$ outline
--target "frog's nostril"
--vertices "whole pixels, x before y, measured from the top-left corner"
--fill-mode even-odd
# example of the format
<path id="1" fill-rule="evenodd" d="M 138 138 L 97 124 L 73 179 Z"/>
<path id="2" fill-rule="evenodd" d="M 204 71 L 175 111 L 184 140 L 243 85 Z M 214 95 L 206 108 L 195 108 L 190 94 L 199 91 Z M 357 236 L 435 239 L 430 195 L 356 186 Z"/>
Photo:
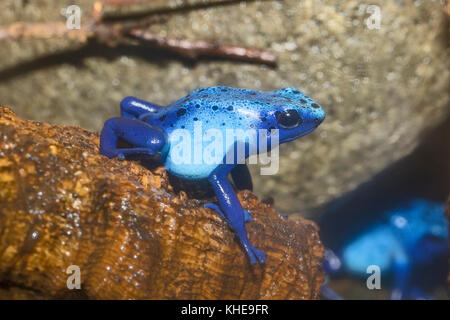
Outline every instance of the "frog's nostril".
<path id="1" fill-rule="evenodd" d="M 320 125 L 320 123 L 325 119 L 326 115 L 325 111 L 321 108 L 320 109 L 319 108 L 317 112 L 316 110 L 316 117 L 318 120 Z"/>
<path id="2" fill-rule="evenodd" d="M 316 127 L 317 126 L 319 125 L 324 121 L 325 117 L 325 113 L 322 109 L 321 112 L 316 112 L 313 118 L 313 121 Z"/>

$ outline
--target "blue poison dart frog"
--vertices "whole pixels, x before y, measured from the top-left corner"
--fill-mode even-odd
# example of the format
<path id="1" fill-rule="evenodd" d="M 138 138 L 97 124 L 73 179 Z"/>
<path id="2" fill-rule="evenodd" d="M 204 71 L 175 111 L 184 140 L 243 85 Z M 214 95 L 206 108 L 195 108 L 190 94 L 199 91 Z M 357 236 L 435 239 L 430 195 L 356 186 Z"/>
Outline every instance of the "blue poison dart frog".
<path id="1" fill-rule="evenodd" d="M 255 248 L 248 239 L 245 227 L 245 222 L 251 221 L 251 216 L 242 207 L 231 184 L 227 178 L 230 171 L 235 185 L 251 185 L 250 175 L 244 159 L 253 154 L 258 154 L 261 137 L 257 135 L 236 135 L 231 139 L 223 138 L 221 151 L 215 150 L 220 161 L 212 162 L 201 156 L 201 152 L 206 146 L 205 138 L 196 136 L 196 129 L 201 122 L 202 132 L 213 132 L 226 136 L 226 130 L 252 130 L 264 131 L 267 139 L 265 152 L 276 144 L 293 140 L 313 131 L 325 118 L 325 112 L 316 102 L 295 88 L 288 88 L 271 92 L 264 92 L 226 87 L 209 87 L 195 90 L 187 96 L 164 107 L 132 97 L 125 97 L 121 103 L 121 117 L 111 118 L 105 122 L 100 139 L 100 152 L 110 158 L 116 157 L 123 159 L 130 155 L 148 155 L 158 157 L 169 173 L 179 178 L 195 181 L 209 181 L 220 205 L 208 204 L 204 206 L 215 210 L 227 221 L 232 230 L 236 233 L 252 264 L 265 262 L 265 253 Z M 186 154 L 192 154 L 194 160 L 186 162 L 179 160 L 180 144 L 180 132 L 189 133 L 192 138 Z M 126 142 L 127 147 L 118 147 L 118 141 Z M 239 159 L 239 144 L 245 148 Z"/>
<path id="2" fill-rule="evenodd" d="M 420 198 L 411 198 L 402 201 L 394 206 L 385 210 L 376 220 L 372 221 L 367 225 L 359 225 L 357 232 L 346 230 L 340 230 L 340 233 L 349 233 L 348 237 L 338 245 L 334 245 L 333 250 L 327 250 L 324 263 L 324 267 L 329 276 L 350 275 L 366 279 L 376 271 L 367 269 L 370 265 L 379 267 L 381 282 L 386 277 L 392 288 L 391 299 L 427 299 L 432 296 L 423 290 L 431 290 L 439 284 L 445 283 L 446 274 L 448 269 L 447 261 L 448 253 L 448 230 L 447 221 L 444 215 L 444 204 Z M 330 299 L 341 299 L 328 285 L 323 285 L 321 294 Z"/>

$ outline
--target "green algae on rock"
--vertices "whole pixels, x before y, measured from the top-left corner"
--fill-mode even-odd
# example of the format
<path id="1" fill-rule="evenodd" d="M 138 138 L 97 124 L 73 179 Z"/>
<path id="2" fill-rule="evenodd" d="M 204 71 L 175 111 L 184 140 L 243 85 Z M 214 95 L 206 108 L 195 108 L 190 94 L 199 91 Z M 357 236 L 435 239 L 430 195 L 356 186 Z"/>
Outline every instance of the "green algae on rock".
<path id="1" fill-rule="evenodd" d="M 315 223 L 302 219 L 294 221 L 282 218 L 271 207 L 260 203 L 249 191 L 242 191 L 238 195 L 244 208 L 252 212 L 253 221 L 247 225 L 251 241 L 267 253 L 266 265 L 252 266 L 227 225 L 218 214 L 204 207 L 201 201 L 188 198 L 184 192 L 175 193 L 162 166 L 151 171 L 132 161 L 110 160 L 98 153 L 98 135 L 79 128 L 54 126 L 46 123 L 20 120 L 9 108 L 0 109 L 0 298 L 71 298 L 78 297 L 94 299 L 317 299 L 324 276 L 321 266 L 323 251 Z M 71 265 L 79 266 L 81 274 L 81 290 L 68 290 L 66 269 Z"/>

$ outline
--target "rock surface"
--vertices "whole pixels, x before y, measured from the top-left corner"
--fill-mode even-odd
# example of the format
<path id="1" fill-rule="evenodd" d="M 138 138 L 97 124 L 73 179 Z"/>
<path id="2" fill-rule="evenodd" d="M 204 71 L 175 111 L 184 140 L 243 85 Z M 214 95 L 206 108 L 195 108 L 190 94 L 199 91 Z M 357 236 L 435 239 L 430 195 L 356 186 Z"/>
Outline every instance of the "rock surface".
<path id="1" fill-rule="evenodd" d="M 324 277 L 321 267 L 323 249 L 314 223 L 304 219 L 290 220 L 282 218 L 269 206 L 259 203 L 254 195 L 246 191 L 240 192 L 239 197 L 244 208 L 250 210 L 254 220 L 247 224 L 249 237 L 256 247 L 265 250 L 267 257 L 266 265 L 252 266 L 227 225 L 219 215 L 212 210 L 204 208 L 201 201 L 187 198 L 185 192 L 175 193 L 162 166 L 151 171 L 136 162 L 112 160 L 100 155 L 98 149 L 98 135 L 79 128 L 54 126 L 45 123 L 20 120 L 8 108 L 0 108 L 0 298 L 7 298 L 159 299 L 316 299 Z M 81 290 L 68 290 L 66 269 L 72 265 L 79 266 L 81 273 Z"/>
<path id="2" fill-rule="evenodd" d="M 277 69 L 226 61 L 204 60 L 195 64 L 183 61 L 162 51 L 143 47 L 121 46 L 114 49 L 93 44 L 84 48 L 77 44 L 62 40 L 3 42 L 0 48 L 0 96 L 4 105 L 12 105 L 20 116 L 62 124 L 77 124 L 92 130 L 99 130 L 106 119 L 119 113 L 118 103 L 124 96 L 133 95 L 161 104 L 170 103 L 198 87 L 221 85 L 269 90 L 290 86 L 298 87 L 325 107 L 328 119 L 315 132 L 297 141 L 282 146 L 279 174 L 272 176 L 259 176 L 259 170 L 252 168 L 257 195 L 275 198 L 275 206 L 284 212 L 304 212 L 328 202 L 353 189 L 414 149 L 423 130 L 432 127 L 448 113 L 448 86 L 450 70 L 448 55 L 448 27 L 442 4 L 438 1 L 388 1 L 374 0 L 369 3 L 380 7 L 381 19 L 380 29 L 369 29 L 364 20 L 370 16 L 367 6 L 358 1 L 284 0 L 280 1 L 251 1 L 178 12 L 164 25 L 154 25 L 152 30 L 176 37 L 192 39 L 206 39 L 270 49 L 280 57 Z M 55 0 L 29 1 L 3 0 L 0 4 L 0 22 L 6 24 L 19 20 L 32 22 L 63 21 L 60 10 L 64 6 Z M 85 16 L 91 9 L 93 0 L 79 0 Z M 186 2 L 168 0 L 167 7 Z M 207 3 L 207 0 L 193 0 L 189 3 Z"/>

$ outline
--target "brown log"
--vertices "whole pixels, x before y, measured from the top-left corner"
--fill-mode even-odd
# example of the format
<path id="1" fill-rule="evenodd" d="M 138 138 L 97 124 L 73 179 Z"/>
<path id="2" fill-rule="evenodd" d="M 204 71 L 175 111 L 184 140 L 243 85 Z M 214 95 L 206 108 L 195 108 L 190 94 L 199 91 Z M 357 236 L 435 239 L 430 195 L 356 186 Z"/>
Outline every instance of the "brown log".
<path id="1" fill-rule="evenodd" d="M 324 251 L 314 223 L 304 219 L 290 220 L 282 218 L 269 206 L 261 203 L 248 191 L 239 192 L 239 197 L 243 207 L 251 212 L 254 221 L 247 223 L 249 237 L 253 244 L 267 253 L 267 262 L 263 265 L 252 265 L 227 224 L 215 211 L 203 207 L 203 201 L 188 198 L 184 192 L 176 193 L 170 184 L 163 166 L 151 171 L 137 162 L 109 159 L 99 154 L 98 135 L 76 127 L 66 127 L 19 119 L 10 109 L 0 107 L 0 298 L 68 298 L 79 297 L 93 299 L 316 299 L 324 279 L 321 263 Z M 81 289 L 68 290 L 66 269 L 71 265 L 79 266 L 81 273 Z"/>

